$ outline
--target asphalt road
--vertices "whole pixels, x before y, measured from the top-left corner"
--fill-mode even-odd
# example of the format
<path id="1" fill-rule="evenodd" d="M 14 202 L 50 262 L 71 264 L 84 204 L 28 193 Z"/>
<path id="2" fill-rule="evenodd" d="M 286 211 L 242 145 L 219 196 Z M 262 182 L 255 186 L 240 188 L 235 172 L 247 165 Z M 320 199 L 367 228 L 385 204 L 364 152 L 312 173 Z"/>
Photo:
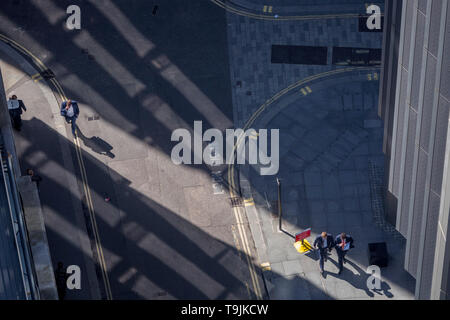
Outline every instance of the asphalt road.
<path id="1" fill-rule="evenodd" d="M 210 171 L 204 166 L 175 166 L 170 159 L 172 130 L 179 128 L 192 130 L 194 119 L 203 121 L 204 130 L 210 127 L 223 128 L 232 127 L 233 117 L 229 70 L 225 11 L 207 1 L 166 0 L 162 1 L 145 0 L 96 1 L 7 0 L 2 2 L 0 9 L 0 32 L 20 43 L 39 58 L 52 70 L 67 96 L 80 102 L 81 114 L 78 122 L 85 166 L 102 243 L 113 299 L 244 299 L 253 298 L 249 269 L 235 230 L 236 225 L 227 193 L 214 195 Z M 55 233 L 48 233 L 53 260 L 67 258 L 69 245 Z M 71 3 L 81 7 L 81 30 L 65 29 L 66 9 Z M 56 189 L 68 189 L 63 181 L 54 181 Z M 47 131 L 51 141 L 56 133 L 52 128 L 39 127 Z M 98 273 L 103 298 L 106 297 L 103 280 Z M 49 203 L 67 200 L 51 198 L 49 193 Z M 75 166 L 77 177 L 81 177 L 80 167 Z M 73 149 L 72 154 L 75 163 L 76 155 Z M 50 161 L 53 154 L 46 154 Z M 74 253 L 80 249 L 73 246 Z"/>

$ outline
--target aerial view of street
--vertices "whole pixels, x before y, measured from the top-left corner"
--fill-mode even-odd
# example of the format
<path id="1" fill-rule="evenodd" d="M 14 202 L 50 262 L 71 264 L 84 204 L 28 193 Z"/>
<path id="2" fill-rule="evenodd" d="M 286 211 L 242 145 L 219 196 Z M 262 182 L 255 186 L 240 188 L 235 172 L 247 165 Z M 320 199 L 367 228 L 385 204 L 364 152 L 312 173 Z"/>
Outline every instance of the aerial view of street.
<path id="1" fill-rule="evenodd" d="M 2 0 L 0 6 L 0 146 L 2 165 L 0 236 L 0 300 L 251 300 L 258 303 L 276 300 L 449 300 L 450 245 L 447 240 L 450 200 L 449 123 L 450 95 L 450 1 L 444 0 L 243 0 Z M 178 314 L 204 316 L 265 314 L 263 309 L 225 307 L 200 310 L 189 303 Z"/>

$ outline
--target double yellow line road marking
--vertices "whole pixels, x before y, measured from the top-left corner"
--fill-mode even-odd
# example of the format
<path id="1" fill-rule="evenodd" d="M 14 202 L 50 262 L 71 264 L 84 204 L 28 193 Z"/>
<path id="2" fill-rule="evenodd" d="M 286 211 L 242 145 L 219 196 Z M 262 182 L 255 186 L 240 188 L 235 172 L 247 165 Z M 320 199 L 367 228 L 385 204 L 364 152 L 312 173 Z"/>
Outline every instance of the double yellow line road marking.
<path id="1" fill-rule="evenodd" d="M 102 248 L 101 241 L 95 216 L 94 208 L 93 204 L 87 176 L 82 155 L 80 143 L 80 138 L 79 140 L 77 135 L 74 139 L 76 150 L 78 162 L 80 165 L 80 169 L 82 177 L 83 187 L 86 198 L 87 207 L 88 207 L 91 224 L 93 227 L 94 238 L 96 245 L 97 256 L 102 270 L 102 275 L 108 300 L 112 300 L 112 294 L 105 260 Z"/>
<path id="2" fill-rule="evenodd" d="M 263 12 L 272 13 L 273 8 L 272 6 L 264 5 L 263 10 Z"/>
<path id="3" fill-rule="evenodd" d="M 37 82 L 43 80 L 43 79 L 40 73 L 39 73 L 32 75 L 31 78 L 34 82 Z"/>
<path id="4" fill-rule="evenodd" d="M 108 300 L 112 300 L 112 294 L 105 260 L 100 237 L 96 220 L 94 208 L 91 193 L 89 186 L 79 138 L 78 138 L 77 134 L 73 139 L 77 156 L 77 160 L 80 168 L 82 184 L 87 207 L 89 212 L 90 222 L 92 226 L 97 256 L 102 273 L 103 283 L 104 281 L 106 295 Z M 39 73 L 31 76 L 31 79 L 36 82 L 43 79 L 41 73 L 48 69 L 41 60 L 24 47 L 4 35 L 0 34 L 0 40 L 10 45 L 24 55 L 30 58 L 38 69 Z M 55 87 L 61 101 L 66 101 L 67 99 L 63 89 L 56 79 L 53 78 L 49 80 Z"/>
<path id="5" fill-rule="evenodd" d="M 210 1 L 229 12 L 242 16 L 245 16 L 251 18 L 263 20 L 312 20 L 323 19 L 346 18 L 360 18 L 360 13 L 336 14 L 301 15 L 283 16 L 276 15 L 260 14 L 252 13 L 249 11 L 242 10 L 225 3 L 220 0 L 210 0 Z M 263 12 L 268 13 L 272 13 L 272 7 L 268 6 L 263 6 Z"/>

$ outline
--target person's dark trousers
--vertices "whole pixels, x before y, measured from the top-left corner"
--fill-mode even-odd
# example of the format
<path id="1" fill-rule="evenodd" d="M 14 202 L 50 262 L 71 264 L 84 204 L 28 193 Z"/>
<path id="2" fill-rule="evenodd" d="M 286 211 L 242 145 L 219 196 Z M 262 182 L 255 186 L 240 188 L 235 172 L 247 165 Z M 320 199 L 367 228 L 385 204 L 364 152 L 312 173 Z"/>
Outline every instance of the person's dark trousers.
<path id="1" fill-rule="evenodd" d="M 64 270 L 59 268 L 55 270 L 55 276 L 56 284 L 58 295 L 60 300 L 64 300 L 66 293 L 66 289 L 67 285 L 66 281 L 66 274 Z"/>
<path id="2" fill-rule="evenodd" d="M 57 290 L 58 294 L 60 300 L 64 300 L 66 295 L 66 290 L 64 286 L 57 286 Z"/>
<path id="3" fill-rule="evenodd" d="M 343 263 L 345 259 L 345 254 L 346 256 L 347 251 L 344 251 L 340 249 L 337 249 L 338 258 L 339 272 L 342 272 L 343 268 Z"/>
<path id="4" fill-rule="evenodd" d="M 319 249 L 319 264 L 321 272 L 324 272 L 324 262 L 327 258 L 327 250 L 326 248 L 324 249 Z"/>
<path id="5" fill-rule="evenodd" d="M 65 117 L 65 119 L 67 123 L 71 123 L 72 134 L 75 136 L 76 126 L 76 119 L 78 119 L 74 116 L 72 117 Z"/>
<path id="6" fill-rule="evenodd" d="M 10 116 L 12 120 L 13 127 L 18 130 L 20 130 L 22 125 L 20 113 L 18 109 L 13 109 L 15 110 L 9 110 Z"/>

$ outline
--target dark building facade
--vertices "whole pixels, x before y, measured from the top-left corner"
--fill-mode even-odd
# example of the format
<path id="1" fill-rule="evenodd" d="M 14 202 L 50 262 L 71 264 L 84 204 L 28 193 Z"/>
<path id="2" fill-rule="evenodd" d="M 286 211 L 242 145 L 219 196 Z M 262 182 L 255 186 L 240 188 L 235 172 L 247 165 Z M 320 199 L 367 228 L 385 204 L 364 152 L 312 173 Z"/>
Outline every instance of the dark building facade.
<path id="1" fill-rule="evenodd" d="M 416 279 L 416 299 L 448 299 L 450 246 L 447 238 L 450 203 L 450 140 L 449 119 L 450 97 L 450 0 L 387 0 L 385 11 L 383 65 L 381 79 L 379 114 L 384 120 L 384 152 L 386 156 L 386 197 L 385 206 L 386 218 L 406 239 L 405 269 Z"/>

